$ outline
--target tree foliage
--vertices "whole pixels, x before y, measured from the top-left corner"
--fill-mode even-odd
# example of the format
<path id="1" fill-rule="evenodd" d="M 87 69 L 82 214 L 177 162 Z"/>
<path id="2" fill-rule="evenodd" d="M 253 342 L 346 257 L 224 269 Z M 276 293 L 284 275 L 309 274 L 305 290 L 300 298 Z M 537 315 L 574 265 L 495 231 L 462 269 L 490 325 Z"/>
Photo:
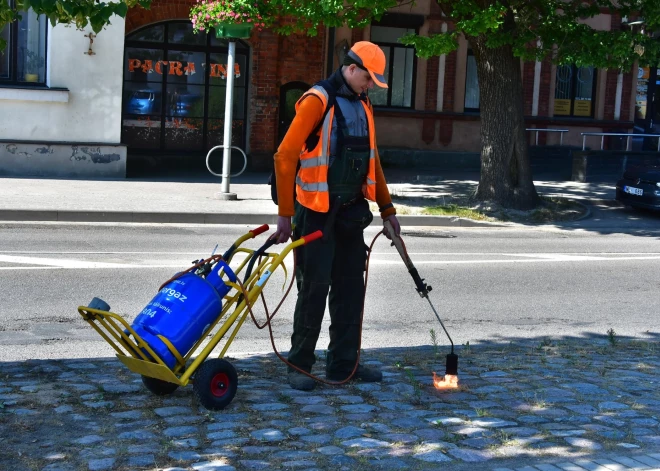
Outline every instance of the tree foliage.
<path id="1" fill-rule="evenodd" d="M 508 45 L 512 47 L 515 55 L 525 60 L 540 60 L 550 54 L 555 63 L 629 70 L 637 59 L 642 66 L 657 63 L 660 53 L 660 42 L 647 33 L 660 30 L 660 1 L 656 0 L 451 0 L 436 0 L 446 17 L 453 22 L 454 28 L 447 32 L 428 36 L 408 35 L 402 42 L 416 47 L 418 55 L 426 58 L 451 52 L 458 47 L 458 37 L 461 33 L 467 37 L 484 37 L 488 48 L 496 48 Z M 271 5 L 291 20 L 276 28 L 280 34 L 303 33 L 316 36 L 319 26 L 336 27 L 343 26 L 362 27 L 379 18 L 390 9 L 414 4 L 414 0 L 271 0 Z M 644 28 L 623 27 L 619 30 L 595 30 L 587 22 L 602 13 L 618 13 L 621 17 L 644 18 Z"/>
<path id="2" fill-rule="evenodd" d="M 406 44 L 414 44 L 420 56 L 427 57 L 450 52 L 457 47 L 458 34 L 463 33 L 467 37 L 483 37 L 488 48 L 496 48 L 507 45 L 511 46 L 515 55 L 525 60 L 540 60 L 550 55 L 555 63 L 629 70 L 637 59 L 641 65 L 657 64 L 660 53 L 660 42 L 649 33 L 660 29 L 660 3 L 656 0 L 593 0 L 589 1 L 563 0 L 461 0 L 460 2 L 438 1 L 443 13 L 454 21 L 455 29 L 447 33 L 425 37 L 409 35 L 402 41 Z M 625 25 L 619 30 L 598 30 L 591 27 L 587 21 L 603 13 L 617 13 L 622 17 L 643 19 L 643 26 L 631 27 Z"/>
<path id="3" fill-rule="evenodd" d="M 311 0 L 271 0 L 271 5 L 276 6 L 281 15 L 289 20 L 274 28 L 279 34 L 288 35 L 294 33 L 305 33 L 311 36 L 317 35 L 320 26 L 333 27 L 340 27 L 344 25 L 354 28 L 360 28 L 369 24 L 372 20 L 381 18 L 384 13 L 394 7 L 414 4 L 414 0 L 321 0 L 317 1 Z"/>
<path id="4" fill-rule="evenodd" d="M 110 20 L 113 15 L 125 17 L 129 8 L 138 5 L 146 8 L 150 7 L 151 0 L 126 0 L 118 2 L 103 2 L 96 0 L 17 0 L 12 7 L 6 0 L 0 0 L 0 31 L 7 25 L 20 17 L 20 12 L 31 10 L 40 15 L 44 13 L 54 27 L 58 23 L 75 25 L 79 30 L 90 25 L 95 33 L 100 32 L 104 26 L 110 24 Z M 0 38 L 0 51 L 4 50 L 6 44 Z"/>

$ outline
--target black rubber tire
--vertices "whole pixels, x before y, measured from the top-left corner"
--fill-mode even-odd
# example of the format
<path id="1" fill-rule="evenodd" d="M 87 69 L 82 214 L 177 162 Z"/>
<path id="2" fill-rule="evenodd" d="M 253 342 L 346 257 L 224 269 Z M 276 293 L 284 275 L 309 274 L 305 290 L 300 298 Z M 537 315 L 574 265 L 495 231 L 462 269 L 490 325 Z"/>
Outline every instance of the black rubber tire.
<path id="1" fill-rule="evenodd" d="M 142 375 L 142 381 L 145 387 L 152 393 L 158 396 L 164 396 L 169 395 L 173 393 L 178 389 L 179 385 L 158 379 Z"/>
<path id="2" fill-rule="evenodd" d="M 201 364 L 196 373 L 194 379 L 193 390 L 198 400 L 206 409 L 213 410 L 221 410 L 231 403 L 236 393 L 238 384 L 238 376 L 236 370 L 228 361 L 221 359 L 210 359 Z"/>

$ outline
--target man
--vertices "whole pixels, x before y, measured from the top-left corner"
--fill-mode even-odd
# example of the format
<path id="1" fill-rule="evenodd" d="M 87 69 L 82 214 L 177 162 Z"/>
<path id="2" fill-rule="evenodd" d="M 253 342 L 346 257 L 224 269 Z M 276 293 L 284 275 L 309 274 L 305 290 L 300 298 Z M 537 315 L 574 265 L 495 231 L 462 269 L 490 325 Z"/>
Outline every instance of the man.
<path id="1" fill-rule="evenodd" d="M 292 234 L 291 216 L 295 222 L 294 239 L 318 230 L 324 231 L 324 239 L 298 248 L 296 271 L 298 295 L 294 316 L 292 343 L 288 361 L 304 372 L 310 372 L 315 361 L 314 351 L 319 336 L 327 299 L 331 318 L 330 339 L 326 361 L 326 378 L 332 381 L 343 381 L 350 375 L 356 363 L 360 339 L 360 320 L 364 302 L 364 272 L 368 248 L 364 242 L 363 231 L 373 218 L 367 200 L 377 201 L 383 222 L 389 221 L 398 236 L 400 229 L 386 184 L 376 147 L 373 111 L 365 92 L 375 85 L 388 88 L 383 75 L 387 63 L 382 50 L 372 42 L 362 41 L 355 44 L 348 53 L 342 67 L 304 94 L 296 105 L 296 115 L 274 158 L 279 208 L 277 230 L 273 237 L 279 243 L 286 242 Z M 288 378 L 292 389 L 312 390 L 316 383 L 312 378 L 290 367 Z M 382 381 L 382 374 L 379 370 L 359 365 L 353 378 L 367 382 Z"/>

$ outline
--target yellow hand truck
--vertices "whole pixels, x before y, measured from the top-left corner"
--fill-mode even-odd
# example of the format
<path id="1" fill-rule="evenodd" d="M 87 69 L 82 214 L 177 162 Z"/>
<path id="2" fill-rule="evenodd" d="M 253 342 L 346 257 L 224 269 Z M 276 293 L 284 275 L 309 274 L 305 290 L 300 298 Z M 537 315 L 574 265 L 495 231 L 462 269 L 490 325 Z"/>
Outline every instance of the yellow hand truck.
<path id="1" fill-rule="evenodd" d="M 161 286 L 159 293 L 131 325 L 121 315 L 110 312 L 110 307 L 97 297 L 87 306 L 78 306 L 78 313 L 116 350 L 118 359 L 130 370 L 141 375 L 144 386 L 155 395 L 167 395 L 192 382 L 194 394 L 204 407 L 211 410 L 221 410 L 231 403 L 237 391 L 238 376 L 234 367 L 223 358 L 272 274 L 281 266 L 286 271 L 284 260 L 293 249 L 321 238 L 323 232 L 317 231 L 290 243 L 279 253 L 252 250 L 240 247 L 246 241 L 268 230 L 268 225 L 264 225 L 239 237 L 225 254 L 197 261 L 191 268 L 177 274 Z M 175 340 L 137 323 L 139 319 L 153 320 L 159 316 L 171 323 L 185 324 L 183 329 L 197 321 L 195 309 L 208 309 L 209 302 L 196 305 L 183 293 L 182 285 L 204 286 L 205 292 L 214 289 L 209 281 L 215 275 L 215 283 L 224 284 L 221 309 L 213 313 L 214 320 L 202 327 L 201 335 L 183 352 Z M 237 253 L 244 253 L 248 256 L 234 269 L 229 269 L 229 264 Z M 228 336 L 217 358 L 207 359 L 211 353 L 229 332 Z M 246 267 L 243 283 L 237 278 Z M 270 240 L 264 247 L 270 247 L 274 242 Z M 257 255 L 260 261 L 255 265 Z M 177 313 L 183 321 L 177 320 Z"/>

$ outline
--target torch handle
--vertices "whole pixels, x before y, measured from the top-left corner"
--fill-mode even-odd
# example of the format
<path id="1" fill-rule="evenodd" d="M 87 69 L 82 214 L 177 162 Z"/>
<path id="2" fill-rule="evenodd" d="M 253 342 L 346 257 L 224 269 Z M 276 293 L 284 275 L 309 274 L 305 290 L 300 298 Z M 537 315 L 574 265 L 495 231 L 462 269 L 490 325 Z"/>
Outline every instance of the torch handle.
<path id="1" fill-rule="evenodd" d="M 428 297 L 428 293 L 432 288 L 424 283 L 412 261 L 408 255 L 403 240 L 395 232 L 390 222 L 386 220 L 384 223 L 384 227 L 386 227 L 390 235 L 392 243 L 395 246 L 401 257 L 416 285 L 416 289 L 421 297 Z"/>
<path id="2" fill-rule="evenodd" d="M 406 267 L 410 270 L 415 268 L 412 262 L 405 249 L 404 243 L 400 237 L 395 232 L 389 220 L 384 220 L 384 226 L 390 235 L 392 243 L 395 247 L 400 255 Z"/>

